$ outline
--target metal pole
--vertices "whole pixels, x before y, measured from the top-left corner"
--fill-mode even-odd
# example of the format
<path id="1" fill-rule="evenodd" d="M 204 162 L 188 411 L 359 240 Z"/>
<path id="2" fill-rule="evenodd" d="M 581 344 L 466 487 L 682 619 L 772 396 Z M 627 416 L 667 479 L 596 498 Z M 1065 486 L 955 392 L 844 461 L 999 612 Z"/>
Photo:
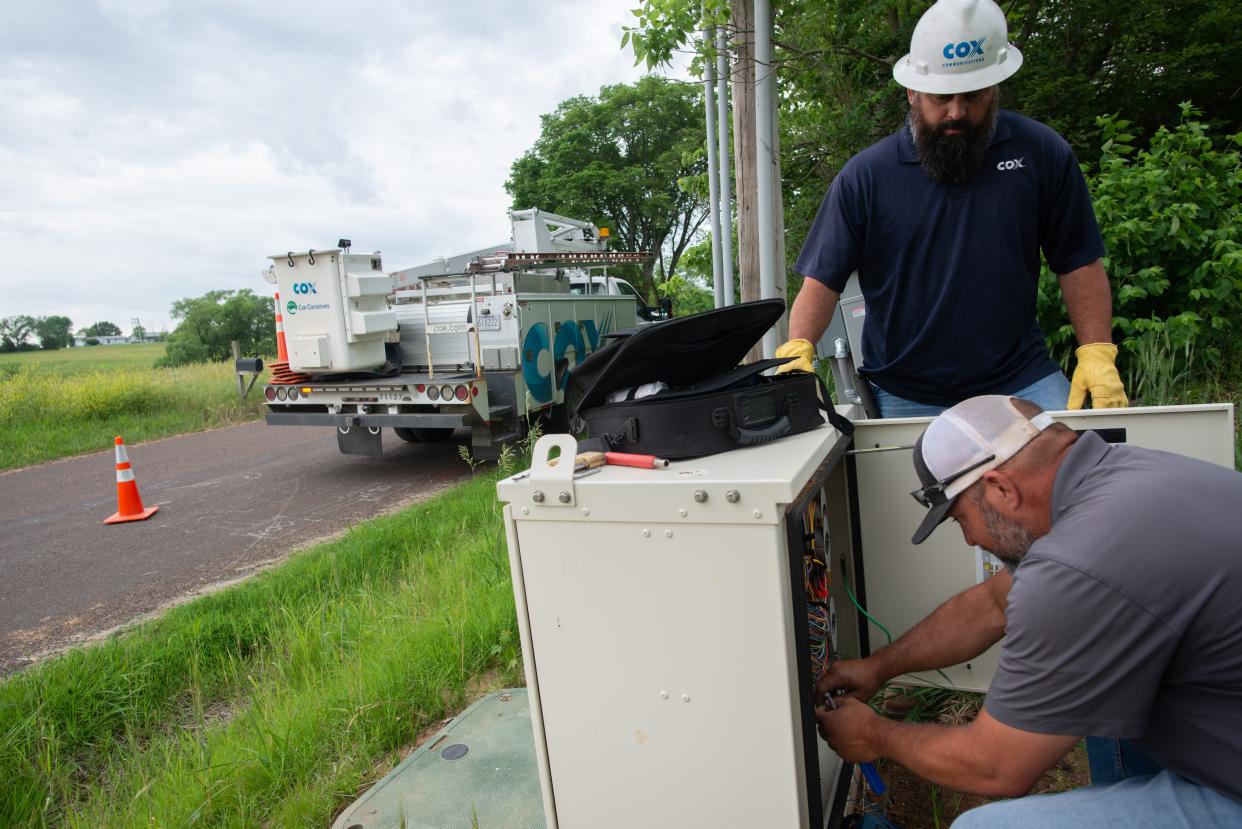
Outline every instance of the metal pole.
<path id="1" fill-rule="evenodd" d="M 724 306 L 722 258 L 721 249 L 721 228 L 718 187 L 716 109 L 714 98 L 714 63 L 706 62 L 704 68 L 704 90 L 706 125 L 706 138 L 709 192 L 709 212 L 712 258 L 712 281 L 715 309 Z M 710 27 L 703 30 L 704 43 L 712 43 L 713 35 Z"/>
<path id="2" fill-rule="evenodd" d="M 760 297 L 764 299 L 776 297 L 776 273 L 773 198 L 773 130 L 772 107 L 774 99 L 774 79 L 771 44 L 772 24 L 769 0 L 754 0 L 755 57 L 756 176 L 757 182 L 757 239 L 760 269 Z M 777 343 L 775 330 L 770 329 L 762 338 L 763 357 L 773 358 Z"/>
<path id="3" fill-rule="evenodd" d="M 727 47 L 725 31 L 722 27 L 716 33 L 717 64 L 716 69 L 718 117 L 718 158 L 720 205 L 719 212 L 721 229 L 723 289 L 724 305 L 734 305 L 734 277 L 732 239 L 732 203 L 730 170 L 729 129 L 728 68 Z"/>

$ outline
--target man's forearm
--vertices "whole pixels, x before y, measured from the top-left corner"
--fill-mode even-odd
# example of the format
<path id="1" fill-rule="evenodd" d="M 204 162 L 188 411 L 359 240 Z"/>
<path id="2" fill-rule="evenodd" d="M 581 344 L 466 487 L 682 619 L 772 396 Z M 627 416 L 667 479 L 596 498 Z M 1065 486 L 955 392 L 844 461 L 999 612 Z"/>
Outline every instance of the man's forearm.
<path id="1" fill-rule="evenodd" d="M 898 763 L 929 782 L 960 792 L 994 796 L 1018 796 L 1030 788 L 1005 777 L 1001 765 L 981 753 L 971 739 L 968 726 L 952 726 L 908 723 L 877 717 L 870 722 L 870 740 L 881 755 Z"/>
<path id="2" fill-rule="evenodd" d="M 1112 341 L 1111 327 L 1112 307 L 1111 285 L 1101 259 L 1059 277 L 1064 302 L 1079 345 L 1094 343 L 1108 343 Z"/>
<path id="3" fill-rule="evenodd" d="M 827 327 L 838 302 L 840 294 L 812 278 L 806 277 L 790 311 L 789 328 L 789 339 L 805 339 L 813 344 L 819 341 Z"/>
<path id="4" fill-rule="evenodd" d="M 1010 582 L 1008 573 L 1002 573 L 949 599 L 918 624 L 889 645 L 876 651 L 870 658 L 881 674 L 889 678 L 905 673 L 948 667 L 976 657 L 1003 637 L 1005 624 L 1004 601 Z"/>

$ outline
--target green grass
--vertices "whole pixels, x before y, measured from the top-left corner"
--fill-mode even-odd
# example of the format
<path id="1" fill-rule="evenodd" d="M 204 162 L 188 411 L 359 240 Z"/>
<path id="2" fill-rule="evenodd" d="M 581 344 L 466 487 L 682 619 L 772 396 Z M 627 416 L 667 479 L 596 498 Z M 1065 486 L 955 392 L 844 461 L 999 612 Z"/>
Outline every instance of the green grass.
<path id="1" fill-rule="evenodd" d="M 334 809 L 351 801 L 372 779 L 377 759 L 388 757 L 424 727 L 465 704 L 470 680 L 497 669 L 499 683 L 516 682 L 520 663 L 513 603 L 493 474 L 402 512 L 361 525 L 344 537 L 296 555 L 286 564 L 231 589 L 174 609 L 161 618 L 98 645 L 69 652 L 0 683 L 0 826 L 136 827 L 205 825 L 233 827 L 323 827 Z"/>
<path id="2" fill-rule="evenodd" d="M 244 402 L 238 396 L 232 366 L 227 363 L 203 364 L 173 369 L 156 369 L 152 364 L 163 352 L 163 344 L 124 345 L 0 355 L 0 420 L 9 427 L 0 431 L 0 470 L 109 448 L 117 434 L 132 443 L 256 419 L 260 414 L 260 395 L 252 391 Z"/>
<path id="3" fill-rule="evenodd" d="M 0 353 L 0 379 L 25 366 L 34 366 L 48 369 L 64 375 L 69 375 L 99 370 L 116 369 L 151 368 L 157 359 L 163 356 L 165 348 L 164 343 L 147 343 L 60 349 L 49 351 L 32 351 L 12 353 Z"/>

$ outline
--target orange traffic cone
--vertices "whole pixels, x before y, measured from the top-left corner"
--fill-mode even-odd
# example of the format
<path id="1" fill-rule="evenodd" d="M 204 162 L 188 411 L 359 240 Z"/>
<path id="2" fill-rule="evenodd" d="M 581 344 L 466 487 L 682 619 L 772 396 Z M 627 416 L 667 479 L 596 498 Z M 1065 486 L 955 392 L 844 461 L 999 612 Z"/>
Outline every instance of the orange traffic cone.
<path id="1" fill-rule="evenodd" d="M 275 295 L 275 319 L 278 355 L 277 360 L 269 365 L 270 373 L 269 383 L 276 385 L 287 385 L 303 383 L 309 380 L 309 375 L 296 372 L 290 369 L 288 361 L 289 359 L 280 303 L 280 296 L 278 291 Z"/>
<path id="2" fill-rule="evenodd" d="M 118 511 L 104 521 L 105 525 L 131 521 L 145 520 L 158 510 L 158 506 L 144 508 L 136 483 L 135 478 L 122 437 L 116 436 L 115 441 Z"/>
<path id="3" fill-rule="evenodd" d="M 283 317 L 280 306 L 280 297 L 279 292 L 275 292 L 275 308 L 276 330 L 278 353 L 278 361 L 288 362 L 288 354 L 286 341 L 283 324 Z"/>

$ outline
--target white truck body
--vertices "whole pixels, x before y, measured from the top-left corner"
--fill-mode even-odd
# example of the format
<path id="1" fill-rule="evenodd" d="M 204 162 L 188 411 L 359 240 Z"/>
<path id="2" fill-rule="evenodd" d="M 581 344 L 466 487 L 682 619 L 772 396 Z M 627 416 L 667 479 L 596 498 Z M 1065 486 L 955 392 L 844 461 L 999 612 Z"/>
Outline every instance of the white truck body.
<path id="1" fill-rule="evenodd" d="M 352 254 L 345 248 L 275 255 L 263 278 L 279 287 L 289 354 L 288 371 L 265 386 L 269 424 L 334 426 L 342 453 L 380 454 L 380 429 L 390 426 L 405 440 L 445 440 L 457 428 L 470 426 L 472 449 L 480 456 L 494 455 L 502 442 L 520 436 L 529 416 L 550 413 L 562 405 L 569 372 L 610 333 L 638 325 L 634 296 L 622 294 L 574 294 L 571 282 L 591 278 L 591 269 L 643 259 L 641 254 L 607 252 L 605 235 L 592 224 L 534 210 L 512 211 L 513 241 L 386 274 L 378 253 Z"/>

